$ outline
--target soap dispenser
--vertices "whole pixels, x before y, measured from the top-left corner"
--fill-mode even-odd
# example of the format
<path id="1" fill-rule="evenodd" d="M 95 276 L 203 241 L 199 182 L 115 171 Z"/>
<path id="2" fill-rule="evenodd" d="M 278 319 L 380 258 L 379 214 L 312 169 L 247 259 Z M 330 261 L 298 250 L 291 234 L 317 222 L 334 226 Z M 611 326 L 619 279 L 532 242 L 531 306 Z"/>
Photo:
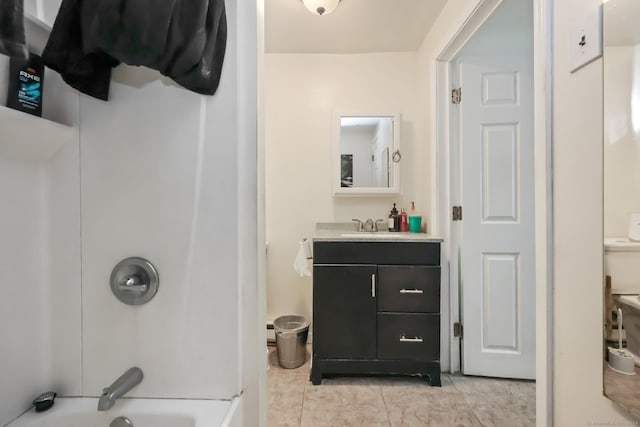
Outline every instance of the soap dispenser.
<path id="1" fill-rule="evenodd" d="M 399 231 L 399 218 L 398 211 L 396 208 L 396 204 L 394 203 L 391 211 L 388 218 L 388 231 L 393 232 Z"/>
<path id="2" fill-rule="evenodd" d="M 409 230 L 408 214 L 404 208 L 401 209 L 400 218 L 400 231 L 403 232 L 408 232 Z"/>

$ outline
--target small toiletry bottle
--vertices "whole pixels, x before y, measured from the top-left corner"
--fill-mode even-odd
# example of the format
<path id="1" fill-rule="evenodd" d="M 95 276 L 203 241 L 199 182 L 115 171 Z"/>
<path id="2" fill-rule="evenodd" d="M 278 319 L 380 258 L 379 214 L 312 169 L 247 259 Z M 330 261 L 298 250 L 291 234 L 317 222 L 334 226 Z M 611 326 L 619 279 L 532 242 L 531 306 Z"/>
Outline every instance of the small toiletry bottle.
<path id="1" fill-rule="evenodd" d="M 403 208 L 401 209 L 400 220 L 400 231 L 403 232 L 407 232 L 409 231 L 409 227 L 408 216 L 405 209 Z"/>
<path id="2" fill-rule="evenodd" d="M 388 218 L 388 231 L 392 232 L 397 231 L 399 231 L 399 219 L 398 212 L 396 208 L 396 204 L 394 203 L 391 211 Z"/>

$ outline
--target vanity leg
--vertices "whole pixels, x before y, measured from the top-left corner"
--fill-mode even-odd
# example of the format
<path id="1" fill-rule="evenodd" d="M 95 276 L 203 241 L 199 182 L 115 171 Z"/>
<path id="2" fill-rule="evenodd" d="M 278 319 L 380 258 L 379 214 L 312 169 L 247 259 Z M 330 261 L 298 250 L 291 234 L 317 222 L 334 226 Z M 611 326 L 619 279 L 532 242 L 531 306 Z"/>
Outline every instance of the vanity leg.
<path id="1" fill-rule="evenodd" d="M 312 383 L 312 385 L 320 385 L 322 381 L 322 376 L 321 372 L 318 371 L 320 370 L 314 369 L 312 368 L 310 376 L 310 379 Z"/>
<path id="2" fill-rule="evenodd" d="M 441 387 L 441 371 L 439 363 L 438 363 L 433 366 L 428 374 L 431 386 Z"/>

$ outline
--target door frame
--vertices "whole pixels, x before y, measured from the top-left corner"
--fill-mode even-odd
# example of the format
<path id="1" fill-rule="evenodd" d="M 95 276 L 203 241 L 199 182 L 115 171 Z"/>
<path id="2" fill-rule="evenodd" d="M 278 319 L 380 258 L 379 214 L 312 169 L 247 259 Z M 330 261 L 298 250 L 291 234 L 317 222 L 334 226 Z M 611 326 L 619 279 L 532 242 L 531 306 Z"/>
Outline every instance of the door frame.
<path id="1" fill-rule="evenodd" d="M 553 244 L 552 129 L 552 0 L 533 0 L 534 80 L 534 134 L 535 232 L 536 280 L 536 426 L 553 426 Z M 431 158 L 432 206 L 436 206 L 435 232 L 443 238 L 443 254 L 442 283 L 449 283 L 449 365 L 452 372 L 460 371 L 461 363 L 460 343 L 458 338 L 453 337 L 453 323 L 460 320 L 460 297 L 458 285 L 459 279 L 458 247 L 455 243 L 459 239 L 460 225 L 450 221 L 450 210 L 454 203 L 452 188 L 456 181 L 454 175 L 459 173 L 451 167 L 450 94 L 451 63 L 454 57 L 477 31 L 503 0 L 477 0 L 463 19 L 453 23 L 445 42 L 435 50 L 436 55 L 432 62 L 432 83 L 431 119 L 434 124 L 431 131 Z"/>

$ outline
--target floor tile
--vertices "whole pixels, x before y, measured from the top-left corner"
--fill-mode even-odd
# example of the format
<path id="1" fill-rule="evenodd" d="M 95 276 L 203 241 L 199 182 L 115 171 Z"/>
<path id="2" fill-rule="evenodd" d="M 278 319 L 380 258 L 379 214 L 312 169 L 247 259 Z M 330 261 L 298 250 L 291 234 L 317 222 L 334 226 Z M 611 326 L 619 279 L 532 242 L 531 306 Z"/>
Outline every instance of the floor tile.
<path id="1" fill-rule="evenodd" d="M 400 376 L 375 376 L 335 377 L 323 378 L 322 385 L 314 387 L 309 380 L 309 361 L 299 368 L 288 370 L 278 366 L 274 346 L 270 349 L 269 390 L 269 427 L 501 427 L 524 427 L 535 426 L 535 382 L 476 377 L 447 374 L 442 374 L 442 387 L 431 387 L 427 380 L 420 377 Z"/>
<path id="2" fill-rule="evenodd" d="M 484 427 L 535 427 L 536 423 L 535 418 L 535 406 L 532 408 L 526 402 L 512 405 L 490 404 L 482 404 L 474 407 L 473 411 Z"/>
<path id="3" fill-rule="evenodd" d="M 604 394 L 614 402 L 635 417 L 640 419 L 640 368 L 636 367 L 636 375 L 632 376 L 627 375 L 616 372 L 611 369 L 605 361 L 603 370 L 604 374 Z"/>
<path id="4" fill-rule="evenodd" d="M 376 377 L 378 382 L 377 384 L 381 386 L 396 387 L 403 387 L 408 386 L 423 387 L 429 390 L 437 391 L 454 387 L 452 382 L 448 375 L 442 373 L 441 378 L 441 387 L 432 387 L 427 379 L 419 376 L 382 376 Z"/>
<path id="5" fill-rule="evenodd" d="M 270 372 L 268 376 L 268 389 L 269 393 L 268 400 L 268 427 L 300 427 L 305 385 L 307 378 L 303 375 L 284 375 L 274 374 Z"/>
<path id="6" fill-rule="evenodd" d="M 493 378 L 480 377 L 456 375 L 450 375 L 449 377 L 457 389 L 465 393 L 509 393 L 509 382 L 512 380 L 508 380 Z"/>
<path id="7" fill-rule="evenodd" d="M 424 405 L 416 405 L 405 407 L 393 407 L 389 408 L 389 415 L 392 427 L 482 427 L 472 410 L 467 408 L 457 408 L 454 410 L 436 410 Z"/>
<path id="8" fill-rule="evenodd" d="M 481 426 L 472 409 L 464 400 L 464 394 L 456 389 L 448 378 L 442 377 L 443 387 L 432 387 L 423 381 L 412 383 L 406 380 L 380 387 L 392 427 L 420 427 Z"/>
<path id="9" fill-rule="evenodd" d="M 306 384 L 301 427 L 390 427 L 390 424 L 379 387 L 374 385 L 345 385 L 334 382 L 330 379 L 326 379 L 321 386 L 313 386 L 310 382 Z"/>
<path id="10" fill-rule="evenodd" d="M 535 383 L 531 381 L 523 381 L 504 379 L 451 375 L 450 377 L 456 389 L 463 393 L 465 402 L 469 405 L 483 426 L 490 427 L 516 427 L 535 426 Z"/>

